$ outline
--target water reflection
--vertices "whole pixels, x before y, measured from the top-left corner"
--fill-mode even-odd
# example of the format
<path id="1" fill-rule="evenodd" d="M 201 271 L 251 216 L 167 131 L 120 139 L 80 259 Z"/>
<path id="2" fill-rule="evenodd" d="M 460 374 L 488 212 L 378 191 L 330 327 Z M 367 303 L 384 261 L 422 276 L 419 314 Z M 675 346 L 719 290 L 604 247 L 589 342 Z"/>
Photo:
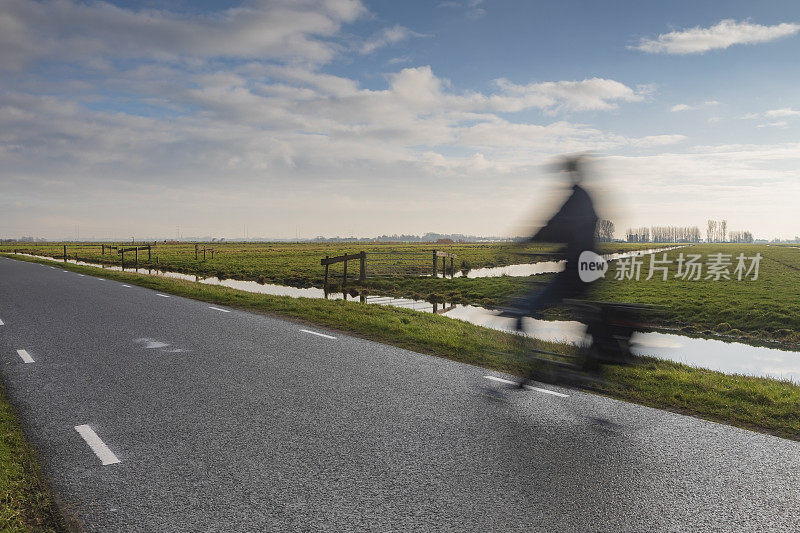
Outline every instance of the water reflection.
<path id="1" fill-rule="evenodd" d="M 471 279 L 476 278 L 509 276 L 518 277 L 560 272 L 564 269 L 565 261 L 561 260 L 559 261 L 542 261 L 534 263 L 517 264 L 498 267 L 477 268 L 468 271 L 466 277 Z M 661 248 L 646 249 L 628 252 L 610 254 L 602 255 L 608 261 L 613 261 L 624 258 L 634 257 L 673 250 L 685 247 L 686 245 Z M 457 272 L 453 277 L 460 277 L 464 276 L 463 272 Z"/>
<path id="2" fill-rule="evenodd" d="M 739 374 L 789 380 L 800 383 L 800 353 L 775 348 L 759 347 L 736 342 L 688 337 L 680 335 L 655 332 L 634 333 L 632 340 L 634 354 L 650 356 L 732 374 Z M 573 321 L 548 321 L 526 318 L 524 324 L 526 334 L 547 341 L 580 345 L 588 342 L 585 324 Z M 513 332 L 515 328 L 514 319 L 497 316 L 497 312 L 475 306 L 457 305 L 447 316 L 492 329 Z"/>

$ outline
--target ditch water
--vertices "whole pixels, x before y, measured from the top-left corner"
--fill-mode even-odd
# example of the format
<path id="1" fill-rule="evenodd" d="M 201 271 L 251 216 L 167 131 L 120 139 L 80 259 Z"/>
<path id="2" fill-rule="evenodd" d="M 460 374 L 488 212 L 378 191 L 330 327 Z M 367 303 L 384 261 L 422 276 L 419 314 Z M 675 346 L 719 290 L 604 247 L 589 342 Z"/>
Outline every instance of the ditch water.
<path id="1" fill-rule="evenodd" d="M 534 263 L 521 264 L 517 264 L 499 267 L 476 268 L 468 271 L 466 275 L 467 278 L 476 278 L 510 276 L 515 276 L 517 277 L 560 272 L 564 269 L 566 261 L 561 259 L 560 261 L 542 261 Z M 608 261 L 612 261 L 624 258 L 635 257 L 661 252 L 664 252 L 685 247 L 683 246 L 674 246 L 671 247 L 648 249 L 620 253 L 608 254 L 601 256 Z M 458 271 L 453 277 L 462 277 L 464 274 Z"/>
<path id="2" fill-rule="evenodd" d="M 737 342 L 695 338 L 681 335 L 656 332 L 636 333 L 633 339 L 635 353 L 678 362 L 731 374 L 739 374 L 789 380 L 800 384 L 800 352 L 753 346 Z M 477 306 L 441 303 L 431 303 L 426 301 L 373 295 L 351 295 L 347 293 L 331 293 L 319 288 L 302 288 L 229 279 L 221 280 L 215 277 L 203 278 L 193 275 L 159 270 L 137 269 L 140 274 L 159 276 L 227 287 L 248 292 L 280 296 L 356 300 L 369 304 L 386 305 L 439 314 L 454 319 L 461 320 L 480 326 L 502 331 L 514 332 L 514 319 L 497 316 L 498 312 Z M 585 325 L 574 321 L 549 321 L 527 318 L 524 323 L 526 334 L 547 341 L 577 344 L 585 342 Z M 67 260 L 73 264 L 103 268 L 107 270 L 122 271 L 120 266 L 109 266 L 73 260 Z M 64 262 L 49 257 L 20 254 L 56 262 Z M 637 254 L 654 253 L 644 250 Z"/>

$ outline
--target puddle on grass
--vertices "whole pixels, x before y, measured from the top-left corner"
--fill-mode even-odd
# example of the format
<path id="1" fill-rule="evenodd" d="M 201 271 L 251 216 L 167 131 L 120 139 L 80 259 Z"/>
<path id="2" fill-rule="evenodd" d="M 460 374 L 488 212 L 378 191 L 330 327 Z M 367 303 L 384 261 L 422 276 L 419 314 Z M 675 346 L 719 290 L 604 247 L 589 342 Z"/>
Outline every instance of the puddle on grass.
<path id="1" fill-rule="evenodd" d="M 742 343 L 689 337 L 675 334 L 650 332 L 636 334 L 632 340 L 635 344 L 635 353 L 674 361 L 731 374 L 739 374 L 789 380 L 800 383 L 800 352 L 748 345 Z M 138 268 L 137 273 L 162 276 L 227 287 L 248 292 L 281 296 L 354 300 L 375 305 L 385 305 L 438 314 L 496 330 L 514 332 L 515 319 L 497 316 L 498 312 L 477 306 L 441 303 L 431 303 L 426 301 L 373 295 L 352 295 L 345 293 L 330 293 L 318 288 L 298 288 L 273 284 L 260 284 L 254 281 L 223 280 L 213 277 L 202 279 L 194 275 Z M 576 344 L 585 343 L 585 325 L 574 321 L 546 321 L 525 317 L 524 324 L 526 334 L 546 341 Z M 70 260 L 70 263 L 120 271 L 120 267 L 109 266 Z M 31 256 L 54 261 L 59 261 L 49 257 Z M 642 255 L 648 251 L 639 251 Z"/>

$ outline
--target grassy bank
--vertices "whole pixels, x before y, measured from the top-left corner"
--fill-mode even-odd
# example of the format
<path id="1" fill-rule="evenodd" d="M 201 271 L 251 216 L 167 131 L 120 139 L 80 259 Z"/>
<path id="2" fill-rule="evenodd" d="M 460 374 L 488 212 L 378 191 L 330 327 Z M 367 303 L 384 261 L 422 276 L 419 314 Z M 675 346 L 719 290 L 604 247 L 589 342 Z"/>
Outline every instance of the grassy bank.
<path id="1" fill-rule="evenodd" d="M 160 291 L 218 304 L 295 319 L 416 351 L 518 375 L 528 370 L 528 363 L 520 357 L 519 337 L 436 315 L 419 313 L 409 310 L 337 300 L 297 299 L 249 293 L 222 287 L 156 277 L 63 264 L 63 268 L 135 284 Z M 607 371 L 620 386 L 600 388 L 597 392 L 618 398 L 654 407 L 672 410 L 742 427 L 800 440 L 800 387 L 792 383 L 760 378 L 728 375 L 655 359 L 646 359 L 643 365 L 631 368 L 615 368 Z M 565 352 L 575 348 L 538 341 L 537 345 L 542 349 Z"/>
<path id="2" fill-rule="evenodd" d="M 0 530 L 11 532 L 56 532 L 67 531 L 67 527 L 58 512 L 40 469 L 37 456 L 27 443 L 13 408 L 5 398 L 5 392 L 0 384 Z"/>

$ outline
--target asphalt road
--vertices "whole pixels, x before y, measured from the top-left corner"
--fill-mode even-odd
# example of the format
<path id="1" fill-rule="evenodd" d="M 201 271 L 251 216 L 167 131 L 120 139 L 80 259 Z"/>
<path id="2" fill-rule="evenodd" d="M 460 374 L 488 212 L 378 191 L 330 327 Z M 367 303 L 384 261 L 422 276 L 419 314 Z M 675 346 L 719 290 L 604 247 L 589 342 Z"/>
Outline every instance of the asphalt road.
<path id="1" fill-rule="evenodd" d="M 493 372 L 283 320 L 207 304 L 42 265 L 0 258 L 0 373 L 32 444 L 39 450 L 55 491 L 88 531 L 287 531 L 299 530 L 450 531 L 797 531 L 800 526 L 800 443 L 582 393 L 550 387 L 512 394 L 507 402 L 492 401 L 481 392 Z"/>

